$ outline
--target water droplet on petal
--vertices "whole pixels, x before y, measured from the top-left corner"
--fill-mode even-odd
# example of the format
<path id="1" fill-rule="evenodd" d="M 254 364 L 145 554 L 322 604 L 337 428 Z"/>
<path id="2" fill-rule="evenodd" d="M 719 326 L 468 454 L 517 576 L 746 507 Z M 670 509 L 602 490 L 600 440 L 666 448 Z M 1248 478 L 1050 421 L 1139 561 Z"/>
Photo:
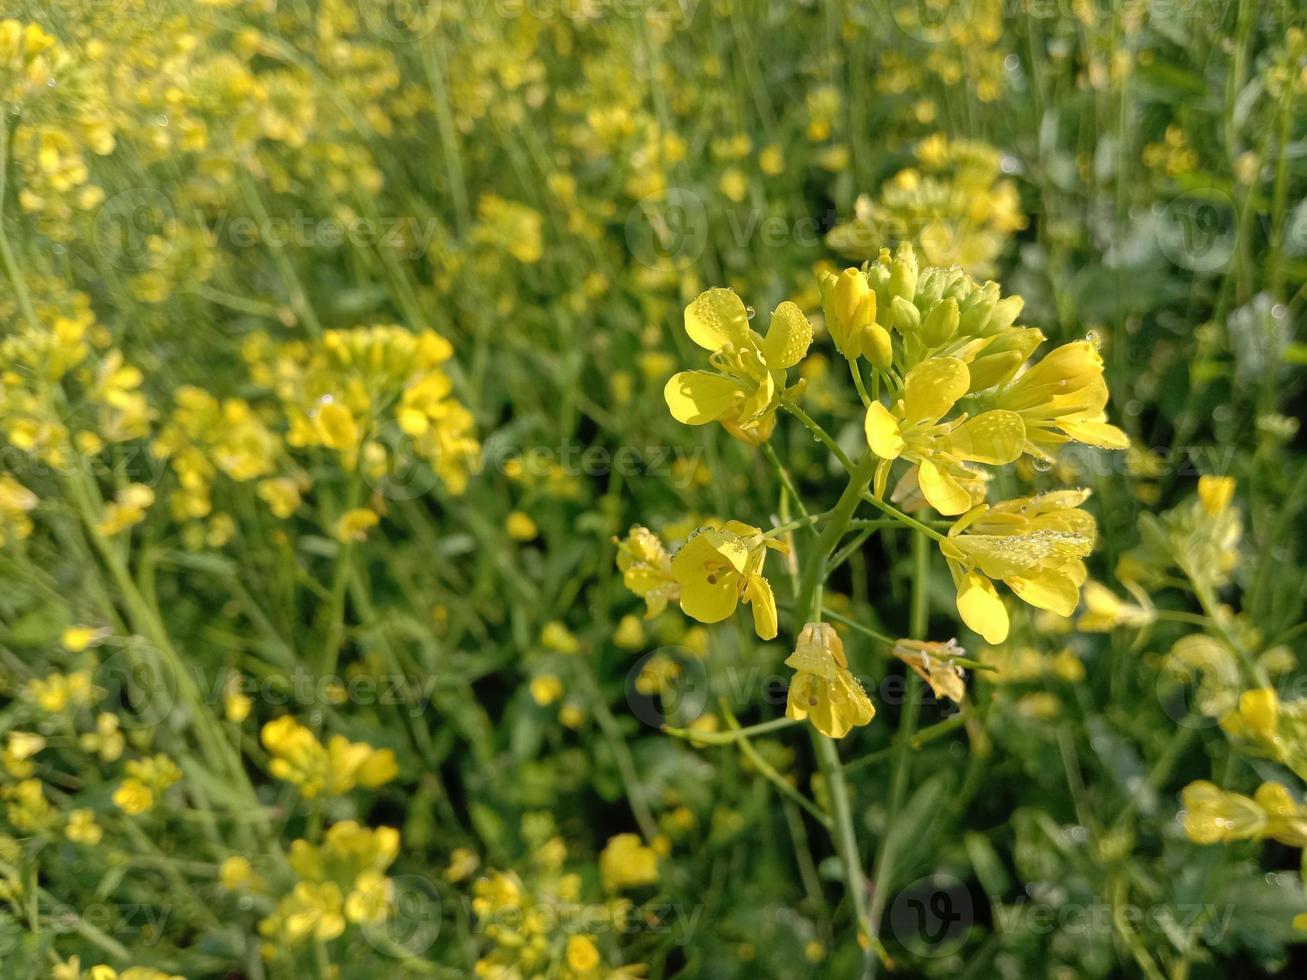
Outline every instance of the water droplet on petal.
<path id="1" fill-rule="evenodd" d="M 756 312 L 753 306 L 746 306 L 746 315 L 748 319 L 752 320 L 754 317 Z"/>

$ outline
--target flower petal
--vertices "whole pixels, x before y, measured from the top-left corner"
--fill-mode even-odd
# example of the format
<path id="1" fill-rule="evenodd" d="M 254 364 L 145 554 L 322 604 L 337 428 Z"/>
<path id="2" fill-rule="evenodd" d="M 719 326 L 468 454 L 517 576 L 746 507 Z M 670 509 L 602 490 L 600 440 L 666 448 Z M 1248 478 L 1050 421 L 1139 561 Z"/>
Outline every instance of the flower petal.
<path id="1" fill-rule="evenodd" d="M 952 476 L 927 459 L 919 465 L 918 482 L 921 490 L 927 501 L 941 514 L 947 516 L 962 514 L 972 507 L 971 494 Z"/>
<path id="2" fill-rule="evenodd" d="M 1007 612 L 992 583 L 983 576 L 973 571 L 965 574 L 959 584 L 957 596 L 957 607 L 959 614 L 968 627 L 978 633 L 990 644 L 1002 643 L 1006 638 L 1009 630 L 1009 620 Z"/>
<path id="3" fill-rule="evenodd" d="M 794 302 L 784 301 L 774 311 L 762 348 L 764 361 L 770 369 L 786 369 L 799 363 L 806 353 L 812 341 L 813 335 L 812 326 L 800 308 Z"/>
<path id="4" fill-rule="evenodd" d="M 726 288 L 714 288 L 703 292 L 686 307 L 684 317 L 685 329 L 691 340 L 704 349 L 711 351 L 721 350 L 728 343 L 738 346 L 746 346 L 750 331 L 746 308 L 734 291 Z"/>
<path id="5" fill-rule="evenodd" d="M 1030 605 L 1054 612 L 1064 617 L 1072 615 L 1079 601 L 1079 588 L 1070 576 L 1055 568 L 1045 568 L 1028 577 L 1015 576 L 1004 580 L 1017 596 Z"/>
<path id="6" fill-rule="evenodd" d="M 990 465 L 1002 465 L 1013 462 L 1020 456 L 1026 440 L 1025 426 L 1020 416 L 1014 412 L 996 409 L 981 414 L 970 419 L 955 431 L 950 438 L 951 448 L 958 458 Z"/>
<path id="7" fill-rule="evenodd" d="M 751 605 L 755 630 L 760 639 L 771 640 L 778 635 L 778 622 L 777 609 L 773 591 L 767 580 L 762 575 L 752 575 L 747 578 L 745 600 Z"/>
<path id="8" fill-rule="evenodd" d="M 715 421 L 731 410 L 741 398 L 743 394 L 734 380 L 726 376 L 702 371 L 688 371 L 675 374 L 667 383 L 664 390 L 664 397 L 672 416 L 682 424 L 699 425 Z"/>
<path id="9" fill-rule="evenodd" d="M 1129 437 L 1119 427 L 1103 422 L 1082 422 L 1060 421 L 1057 426 L 1074 441 L 1100 448 L 1119 450 L 1128 449 L 1130 444 Z"/>
<path id="10" fill-rule="evenodd" d="M 864 422 L 864 430 L 868 445 L 872 452 L 879 457 L 886 460 L 898 458 L 906 445 L 900 433 L 899 422 L 882 403 L 873 401 L 867 410 Z"/>
<path id="11" fill-rule="evenodd" d="M 967 391 L 970 381 L 967 365 L 956 357 L 931 358 L 919 364 L 909 372 L 905 381 L 904 403 L 906 420 L 910 422 L 934 422 L 942 418 Z"/>

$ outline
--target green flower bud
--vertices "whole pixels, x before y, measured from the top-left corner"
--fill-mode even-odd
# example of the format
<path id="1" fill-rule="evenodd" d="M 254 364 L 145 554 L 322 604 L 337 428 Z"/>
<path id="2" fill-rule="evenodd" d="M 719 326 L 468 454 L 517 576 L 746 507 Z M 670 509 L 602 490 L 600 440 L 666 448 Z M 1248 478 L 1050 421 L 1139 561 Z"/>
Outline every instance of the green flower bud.
<path id="1" fill-rule="evenodd" d="M 921 325 L 921 334 L 924 341 L 930 347 L 940 346 L 953 336 L 959 327 L 960 315 L 957 301 L 950 298 L 936 304 L 924 318 Z"/>
<path id="2" fill-rule="evenodd" d="M 917 331 L 921 325 L 921 318 L 920 311 L 911 303 L 896 295 L 892 300 L 891 309 L 891 324 L 903 335 Z"/>

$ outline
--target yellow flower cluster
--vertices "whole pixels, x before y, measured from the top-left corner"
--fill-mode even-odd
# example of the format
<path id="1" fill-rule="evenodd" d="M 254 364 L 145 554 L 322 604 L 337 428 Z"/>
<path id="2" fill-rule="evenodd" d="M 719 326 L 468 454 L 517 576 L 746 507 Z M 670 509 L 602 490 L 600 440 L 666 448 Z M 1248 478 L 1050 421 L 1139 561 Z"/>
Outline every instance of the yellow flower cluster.
<path id="1" fill-rule="evenodd" d="M 387 326 L 327 331 L 319 341 L 272 346 L 264 335 L 256 335 L 247 342 L 245 354 L 255 382 L 272 389 L 280 400 L 288 422 L 287 444 L 293 447 L 320 447 L 337 452 L 344 467 L 352 470 L 362 458 L 364 466 L 384 468 L 388 454 L 398 451 L 397 440 L 408 438 L 419 456 L 429 462 L 451 493 L 464 491 L 479 445 L 473 435 L 474 422 L 469 411 L 452 395 L 453 383 L 441 366 L 453 355 L 450 343 L 432 330 L 415 333 L 398 326 Z"/>
<path id="2" fill-rule="evenodd" d="M 138 815 L 152 810 L 162 793 L 183 778 L 180 770 L 166 755 L 158 754 L 152 757 L 130 761 L 125 765 L 127 775 L 113 795 L 114 804 L 128 815 Z"/>
<path id="3" fill-rule="evenodd" d="M 876 199 L 864 194 L 855 201 L 853 220 L 836 226 L 827 234 L 826 244 L 847 258 L 860 261 L 876 258 L 881 243 L 890 237 L 914 242 L 926 265 L 945 267 L 958 266 L 974 276 L 993 275 L 995 262 L 1012 234 L 1027 226 L 1014 182 L 1001 176 L 1001 154 L 987 144 L 935 134 L 916 145 L 917 166 L 901 170 L 886 182 Z"/>
<path id="4" fill-rule="evenodd" d="M 632 905 L 626 898 L 610 897 L 604 902 L 586 903 L 581 875 L 563 870 L 568 850 L 560 837 L 548 837 L 535 847 L 527 880 L 515 872 L 492 870 L 474 882 L 472 904 L 477 930 L 491 945 L 475 964 L 475 975 L 486 980 L 557 977 L 563 980 L 631 980 L 645 973 L 643 965 L 610 966 L 600 948 L 596 930 L 621 932 L 632 917 Z M 611 897 L 618 890 L 650 884 L 657 880 L 656 855 L 631 833 L 612 838 L 600 857 L 600 874 Z"/>
<path id="5" fill-rule="evenodd" d="M 359 787 L 374 789 L 394 779 L 398 772 L 394 753 L 389 749 L 376 749 L 364 743 L 355 743 L 338 734 L 331 737 L 324 746 L 312 731 L 289 716 L 283 716 L 264 725 L 261 735 L 263 744 L 271 756 L 268 769 L 272 775 L 296 786 L 304 799 L 312 799 L 320 795 L 339 796 Z"/>
<path id="6" fill-rule="evenodd" d="M 369 926 L 383 922 L 390 916 L 394 898 L 394 883 L 385 873 L 399 853 L 399 832 L 389 827 L 371 829 L 349 820 L 330 826 L 320 846 L 301 839 L 292 843 L 287 861 L 298 879 L 290 892 L 280 899 L 274 912 L 260 922 L 259 929 L 263 937 L 293 946 L 309 938 L 324 942 L 339 938 L 350 924 Z"/>

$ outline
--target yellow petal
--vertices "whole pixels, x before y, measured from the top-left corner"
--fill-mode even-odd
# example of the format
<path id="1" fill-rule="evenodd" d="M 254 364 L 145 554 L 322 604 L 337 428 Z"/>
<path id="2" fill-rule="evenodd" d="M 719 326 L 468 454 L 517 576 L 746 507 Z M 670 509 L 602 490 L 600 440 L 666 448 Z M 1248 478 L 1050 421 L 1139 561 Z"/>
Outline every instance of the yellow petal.
<path id="1" fill-rule="evenodd" d="M 684 424 L 699 425 L 715 421 L 731 410 L 743 396 L 735 380 L 725 376 L 702 371 L 689 371 L 676 374 L 667 383 L 664 390 L 665 400 L 673 417 Z"/>
<path id="2" fill-rule="evenodd" d="M 965 363 L 954 357 L 929 359 L 910 370 L 905 381 L 905 418 L 910 422 L 926 421 L 933 422 L 941 419 L 967 391 L 969 386 L 969 373 Z"/>
<path id="3" fill-rule="evenodd" d="M 812 341 L 813 333 L 812 326 L 800 308 L 793 302 L 787 301 L 781 303 L 773 313 L 767 334 L 762 345 L 764 360 L 770 369 L 786 369 L 799 363 L 806 353 Z"/>
<path id="4" fill-rule="evenodd" d="M 747 312 L 743 303 L 733 290 L 722 288 L 713 288 L 702 293 L 686 307 L 684 318 L 685 329 L 691 340 L 701 347 L 710 351 L 720 350 L 728 343 L 738 346 L 746 346 L 750 331 Z"/>
<path id="5" fill-rule="evenodd" d="M 1005 583 L 1025 602 L 1037 608 L 1048 610 L 1063 616 L 1071 616 L 1079 601 L 1079 590 L 1077 584 L 1068 576 L 1057 569 L 1045 568 L 1030 576 L 1005 579 Z"/>
<path id="6" fill-rule="evenodd" d="M 991 465 L 1003 465 L 1014 461 L 1021 453 L 1025 443 L 1026 436 L 1024 423 L 1017 413 L 1004 410 L 992 410 L 971 418 L 953 434 L 950 440 L 951 448 L 958 458 Z"/>
<path id="7" fill-rule="evenodd" d="M 750 575 L 747 580 L 745 595 L 746 601 L 750 603 L 753 614 L 755 630 L 760 639 L 772 641 L 778 634 L 778 620 L 776 604 L 772 588 L 765 578 L 760 575 Z"/>
<path id="8" fill-rule="evenodd" d="M 968 627 L 978 633 L 990 644 L 1002 643 L 1007 637 L 1009 629 L 1008 614 L 992 583 L 976 572 L 968 572 L 959 584 L 957 596 L 957 607 L 959 614 Z"/>
<path id="9" fill-rule="evenodd" d="M 918 482 L 921 490 L 927 501 L 941 514 L 947 516 L 962 514 L 972 507 L 971 494 L 952 476 L 927 459 L 920 464 L 918 474 Z"/>
<path id="10" fill-rule="evenodd" d="M 882 459 L 895 459 L 902 453 L 905 443 L 900 433 L 899 422 L 881 402 L 872 402 L 867 410 L 864 422 L 864 430 L 868 445 L 872 452 Z"/>
<path id="11" fill-rule="evenodd" d="M 1078 422 L 1062 421 L 1057 424 L 1067 436 L 1080 443 L 1100 448 L 1122 450 L 1129 448 L 1129 437 L 1119 427 L 1103 422 Z"/>

